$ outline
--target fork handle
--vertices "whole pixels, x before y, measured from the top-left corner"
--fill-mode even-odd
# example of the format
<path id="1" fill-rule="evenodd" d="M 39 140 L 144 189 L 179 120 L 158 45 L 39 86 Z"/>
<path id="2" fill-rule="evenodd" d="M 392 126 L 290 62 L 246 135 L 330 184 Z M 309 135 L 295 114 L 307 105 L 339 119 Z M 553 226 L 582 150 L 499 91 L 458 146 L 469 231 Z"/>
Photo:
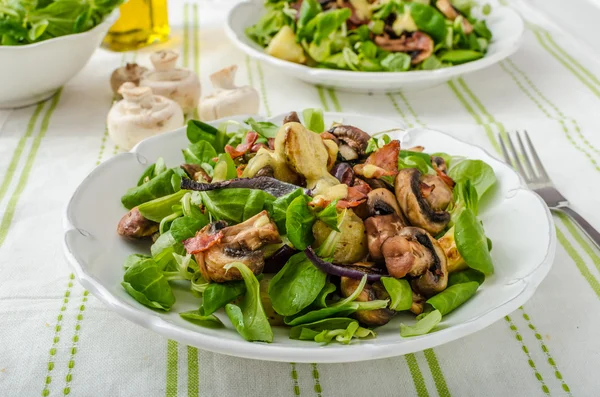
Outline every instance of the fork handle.
<path id="1" fill-rule="evenodd" d="M 590 239 L 593 240 L 597 247 L 600 248 L 600 233 L 588 222 L 580 215 L 575 211 L 569 207 L 564 206 L 557 209 L 568 215 L 571 219 L 575 221 Z"/>

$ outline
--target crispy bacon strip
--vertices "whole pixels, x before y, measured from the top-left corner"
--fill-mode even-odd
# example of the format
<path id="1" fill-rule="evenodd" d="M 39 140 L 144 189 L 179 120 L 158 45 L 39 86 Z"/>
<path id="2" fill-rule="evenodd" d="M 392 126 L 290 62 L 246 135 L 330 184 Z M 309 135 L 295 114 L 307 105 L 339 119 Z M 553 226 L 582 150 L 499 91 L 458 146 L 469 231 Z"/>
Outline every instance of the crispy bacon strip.
<path id="1" fill-rule="evenodd" d="M 348 194 L 346 198 L 339 200 L 336 206 L 338 208 L 344 209 L 345 208 L 351 208 L 356 207 L 366 201 L 367 195 L 371 190 L 370 186 L 366 184 L 360 184 L 348 188 Z"/>
<path id="2" fill-rule="evenodd" d="M 423 196 L 425 198 L 429 197 L 429 196 L 433 191 L 435 189 L 435 185 L 431 185 L 431 186 L 423 182 L 420 182 L 420 189 Z"/>
<path id="3" fill-rule="evenodd" d="M 370 178 L 379 178 L 382 176 L 392 176 L 398 174 L 398 159 L 400 148 L 400 142 L 397 140 L 393 140 L 370 155 L 367 159 L 364 164 L 359 164 L 354 167 L 355 173 Z"/>
<path id="4" fill-rule="evenodd" d="M 432 161 L 432 165 L 436 172 L 438 177 L 451 189 L 453 189 L 455 185 L 455 181 L 450 177 L 448 176 L 443 168 L 439 167 L 437 163 L 434 161 Z"/>
<path id="5" fill-rule="evenodd" d="M 225 145 L 225 151 L 230 155 L 232 159 L 243 156 L 247 152 L 253 147 L 255 143 L 258 138 L 258 134 L 253 131 L 247 133 L 245 142 L 240 144 L 235 148 L 229 145 Z"/>
<path id="6" fill-rule="evenodd" d="M 246 168 L 246 164 L 240 164 L 236 169 L 237 174 L 238 178 L 241 178 L 243 174 L 244 169 Z"/>
<path id="7" fill-rule="evenodd" d="M 195 236 L 183 241 L 183 244 L 186 250 L 190 254 L 197 254 L 205 251 L 216 244 L 220 243 L 220 242 L 223 237 L 223 232 L 219 231 L 215 233 L 208 233 L 208 229 L 211 225 L 208 225 L 196 233 Z"/>

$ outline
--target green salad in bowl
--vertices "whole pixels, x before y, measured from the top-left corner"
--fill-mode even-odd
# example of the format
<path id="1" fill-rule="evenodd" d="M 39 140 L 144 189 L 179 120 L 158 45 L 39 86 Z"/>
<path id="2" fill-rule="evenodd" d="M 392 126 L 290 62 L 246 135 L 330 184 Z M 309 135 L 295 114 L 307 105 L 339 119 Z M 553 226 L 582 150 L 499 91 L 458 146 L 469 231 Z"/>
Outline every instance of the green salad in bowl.
<path id="1" fill-rule="evenodd" d="M 422 147 L 403 148 L 384 131 L 372 136 L 355 126 L 337 123 L 325 127 L 321 110 L 308 109 L 303 112 L 303 124 L 295 111 L 285 117 L 281 126 L 265 121 L 226 122 L 217 128 L 198 121 L 190 121 L 186 132 L 190 145 L 182 150 L 182 163 L 170 169 L 161 158 L 146 169 L 137 182 L 120 199 L 129 212 L 121 219 L 116 230 L 123 238 L 152 240 L 148 254 L 132 254 L 125 260 L 122 285 L 129 295 L 145 306 L 164 312 L 173 309 L 176 299 L 173 288 L 184 289 L 197 298 L 197 309 L 179 313 L 182 318 L 204 327 L 224 327 L 221 319 L 214 313 L 223 312 L 240 335 L 248 341 L 273 342 L 273 326 L 289 327 L 289 338 L 326 343 L 376 337 L 377 327 L 387 324 L 398 312 L 411 312 L 418 317 L 413 325 L 400 325 L 400 336 L 409 337 L 429 333 L 445 316 L 474 296 L 487 275 L 493 274 L 490 243 L 478 218 L 478 202 L 497 181 L 493 170 L 487 163 L 441 153 L 426 153 Z"/>
<path id="2" fill-rule="evenodd" d="M 266 0 L 265 5 L 266 12 L 258 22 L 246 29 L 247 36 L 265 49 L 266 53 L 277 58 L 313 67 L 367 72 L 423 70 L 432 70 L 478 60 L 485 55 L 493 36 L 482 16 L 490 13 L 490 5 L 479 6 L 472 0 L 300 0 Z"/>

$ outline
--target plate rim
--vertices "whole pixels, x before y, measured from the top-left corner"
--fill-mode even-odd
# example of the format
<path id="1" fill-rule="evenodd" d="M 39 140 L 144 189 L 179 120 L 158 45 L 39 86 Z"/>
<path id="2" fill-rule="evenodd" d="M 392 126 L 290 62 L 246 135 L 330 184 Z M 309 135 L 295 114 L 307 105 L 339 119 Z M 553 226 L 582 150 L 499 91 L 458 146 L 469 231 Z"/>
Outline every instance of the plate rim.
<path id="1" fill-rule="evenodd" d="M 315 363 L 338 363 L 355 362 L 399 356 L 438 346 L 465 337 L 483 329 L 511 313 L 531 298 L 552 267 L 556 249 L 557 241 L 553 218 L 550 211 L 540 196 L 527 187 L 522 177 L 514 170 L 493 156 L 485 149 L 438 130 L 423 128 L 399 128 L 409 134 L 413 131 L 429 131 L 440 134 L 471 147 L 485 156 L 487 162 L 493 162 L 509 171 L 518 177 L 519 185 L 513 192 L 531 195 L 537 199 L 545 211 L 549 235 L 549 241 L 544 258 L 530 273 L 516 280 L 525 282 L 523 289 L 509 301 L 490 309 L 474 319 L 419 337 L 411 338 L 411 343 L 397 343 L 401 340 L 376 345 L 359 343 L 330 349 L 317 345 L 298 348 L 279 344 L 270 344 L 258 342 L 234 341 L 200 333 L 181 327 L 162 318 L 157 313 L 150 313 L 125 303 L 121 299 L 114 295 L 97 279 L 86 271 L 68 245 L 68 236 L 72 233 L 80 233 L 85 236 L 85 231 L 76 228 L 70 218 L 71 209 L 80 192 L 93 179 L 94 175 L 124 156 L 139 156 L 138 149 L 141 145 L 159 139 L 165 139 L 165 135 L 184 133 L 185 126 L 173 131 L 148 138 L 139 143 L 129 152 L 119 154 L 95 167 L 82 181 L 73 193 L 63 213 L 63 252 L 75 275 L 81 284 L 110 309 L 126 319 L 168 338 L 212 352 L 243 358 L 282 362 Z M 390 121 L 391 118 L 377 117 L 339 112 L 324 112 L 325 116 L 336 118 L 352 116 L 357 116 Z M 286 115 L 287 112 L 270 117 L 252 116 L 265 121 L 275 120 Z M 230 118 L 209 122 L 216 125 Z M 238 116 L 237 118 L 245 118 L 250 116 Z"/>
<path id="2" fill-rule="evenodd" d="M 228 11 L 224 28 L 227 36 L 236 47 L 255 59 L 259 60 L 272 66 L 285 69 L 291 72 L 295 71 L 314 78 L 324 79 L 339 78 L 359 80 L 364 83 L 376 79 L 391 78 L 398 82 L 425 81 L 432 79 L 450 78 L 483 69 L 493 65 L 514 54 L 521 46 L 524 40 L 525 32 L 525 23 L 519 13 L 508 7 L 499 8 L 504 12 L 519 21 L 519 33 L 511 46 L 490 56 L 485 56 L 478 60 L 446 68 L 424 71 L 388 72 L 351 71 L 322 68 L 315 68 L 274 57 L 247 44 L 237 33 L 232 20 L 237 12 L 243 12 L 242 8 L 261 4 L 260 0 L 246 0 L 238 3 Z"/>

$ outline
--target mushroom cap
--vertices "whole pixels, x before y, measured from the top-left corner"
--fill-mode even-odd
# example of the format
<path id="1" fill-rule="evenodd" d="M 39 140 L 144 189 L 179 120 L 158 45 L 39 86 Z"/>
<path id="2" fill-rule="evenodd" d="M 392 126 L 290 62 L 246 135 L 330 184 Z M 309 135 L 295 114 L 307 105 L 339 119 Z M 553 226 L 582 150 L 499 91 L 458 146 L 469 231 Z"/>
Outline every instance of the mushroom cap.
<path id="1" fill-rule="evenodd" d="M 414 227 L 406 227 L 399 232 L 399 236 L 417 243 L 425 249 L 430 254 L 430 260 L 426 269 L 424 269 L 421 276 L 411 281 L 412 287 L 427 297 L 429 297 L 444 290 L 447 286 L 448 278 L 447 259 L 443 249 L 438 242 L 428 233 L 422 229 Z M 411 275 L 416 276 L 416 274 Z"/>
<path id="2" fill-rule="evenodd" d="M 395 179 L 395 190 L 396 196 L 399 206 L 411 225 L 423 228 L 428 232 L 434 235 L 438 234 L 446 227 L 450 220 L 450 214 L 445 211 L 437 211 L 431 208 L 430 204 L 423 196 L 421 189 L 421 174 L 419 170 L 413 168 L 401 169 Z"/>
<path id="3" fill-rule="evenodd" d="M 410 55 L 412 65 L 417 64 L 430 57 L 434 53 L 435 44 L 432 38 L 428 35 L 419 31 L 414 32 L 404 32 L 399 38 L 395 39 L 390 38 L 387 34 L 379 35 L 375 37 L 375 43 L 381 48 L 387 51 L 394 52 L 403 52 Z"/>
<path id="4" fill-rule="evenodd" d="M 369 209 L 371 215 L 380 215 L 395 214 L 402 218 L 402 213 L 395 196 L 392 192 L 387 189 L 383 188 L 377 188 L 368 193 L 367 197 L 367 201 Z"/>
<path id="5" fill-rule="evenodd" d="M 425 199 L 433 210 L 438 211 L 446 210 L 448 206 L 453 200 L 453 193 L 449 186 L 439 177 L 435 175 L 426 175 L 421 178 L 421 182 L 432 188 L 432 189 Z"/>
<path id="6" fill-rule="evenodd" d="M 131 82 L 135 85 L 138 85 L 144 73 L 148 71 L 148 69 L 139 65 L 135 63 L 127 63 L 126 65 L 115 69 L 111 75 L 110 82 L 112 90 L 115 94 L 119 94 L 118 90 L 124 82 Z"/>
<path id="7" fill-rule="evenodd" d="M 264 255 L 261 249 L 264 245 L 277 243 L 281 241 L 277 228 L 265 210 L 239 224 L 227 227 L 225 222 L 219 221 L 205 227 L 192 238 L 185 241 L 186 248 L 193 246 L 192 239 L 204 240 L 205 234 L 221 233 L 220 240 L 209 246 L 203 251 L 194 253 L 195 258 L 203 277 L 208 281 L 223 282 L 242 279 L 241 275 L 237 269 L 233 268 L 226 270 L 225 266 L 232 262 L 242 262 L 255 274 L 260 274 L 264 266 Z"/>
<path id="8" fill-rule="evenodd" d="M 347 160 L 353 160 L 361 156 L 365 155 L 365 151 L 367 147 L 369 139 L 371 138 L 369 134 L 356 127 L 348 125 L 334 125 L 328 132 L 332 134 L 341 141 L 344 143 L 340 145 L 340 153 Z M 352 154 L 349 149 L 353 150 L 356 155 Z M 345 144 L 348 148 L 341 149 Z"/>
<path id="9" fill-rule="evenodd" d="M 381 249 L 384 242 L 388 239 L 398 234 L 406 225 L 398 215 L 394 214 L 390 214 L 388 215 L 381 215 L 369 217 L 364 222 L 367 235 L 367 242 L 369 253 L 372 259 L 377 261 L 384 259 Z"/>
<path id="10" fill-rule="evenodd" d="M 166 71 L 175 69 L 176 62 L 179 56 L 178 53 L 172 50 L 161 50 L 156 52 L 155 52 L 150 56 L 150 60 L 157 71 Z"/>

